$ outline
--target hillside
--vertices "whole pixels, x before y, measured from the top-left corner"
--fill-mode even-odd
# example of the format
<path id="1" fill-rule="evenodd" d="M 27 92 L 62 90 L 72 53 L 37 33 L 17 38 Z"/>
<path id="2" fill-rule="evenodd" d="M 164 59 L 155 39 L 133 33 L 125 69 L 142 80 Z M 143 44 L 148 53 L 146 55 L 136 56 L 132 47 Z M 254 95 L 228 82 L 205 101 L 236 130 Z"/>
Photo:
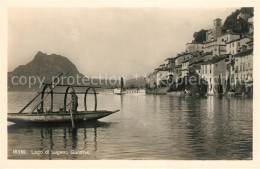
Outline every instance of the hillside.
<path id="1" fill-rule="evenodd" d="M 238 18 L 239 15 L 243 15 L 246 18 L 254 16 L 254 9 L 250 7 L 246 7 L 239 9 L 231 13 L 226 19 L 223 25 L 222 31 L 225 32 L 228 30 L 230 30 L 235 33 L 244 34 L 248 33 L 249 29 L 249 25 L 250 25 L 246 19 L 242 19 Z"/>

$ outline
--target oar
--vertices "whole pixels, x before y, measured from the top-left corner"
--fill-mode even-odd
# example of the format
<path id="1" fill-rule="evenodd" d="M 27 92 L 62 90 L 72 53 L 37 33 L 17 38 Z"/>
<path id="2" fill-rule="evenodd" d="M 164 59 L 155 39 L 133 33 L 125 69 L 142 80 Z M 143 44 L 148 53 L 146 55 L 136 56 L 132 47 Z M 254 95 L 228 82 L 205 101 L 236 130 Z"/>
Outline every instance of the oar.
<path id="1" fill-rule="evenodd" d="M 28 104 L 24 106 L 25 107 L 21 109 L 18 113 L 22 113 L 34 100 L 42 94 L 42 92 L 41 92 L 35 96 Z M 58 77 L 57 79 L 59 79 L 63 74 L 62 72 Z M 56 79 L 55 79 L 51 82 L 54 83 Z"/>
<path id="2" fill-rule="evenodd" d="M 74 128 L 75 127 L 74 122 L 72 108 L 70 103 L 70 111 L 69 109 L 71 117 L 72 128 Z"/>
<path id="3" fill-rule="evenodd" d="M 33 109 L 30 113 L 34 113 L 33 112 L 41 103 L 42 102 L 46 99 L 46 98 L 51 92 L 52 91 L 53 91 L 56 86 L 58 86 L 60 79 L 59 79 L 58 83 L 57 83 L 53 86 L 49 92 L 49 94 L 48 92 L 42 100 L 41 98 L 41 100 Z M 69 74 L 71 70 L 67 72 L 63 77 L 67 76 Z"/>

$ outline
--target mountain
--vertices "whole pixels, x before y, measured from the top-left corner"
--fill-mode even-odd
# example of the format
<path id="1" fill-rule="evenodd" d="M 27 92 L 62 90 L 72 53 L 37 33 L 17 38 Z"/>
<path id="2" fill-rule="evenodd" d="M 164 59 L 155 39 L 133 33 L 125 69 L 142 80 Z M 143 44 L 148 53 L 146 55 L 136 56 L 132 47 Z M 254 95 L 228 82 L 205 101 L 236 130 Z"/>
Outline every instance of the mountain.
<path id="1" fill-rule="evenodd" d="M 140 77 L 139 77 L 135 79 L 130 79 L 126 80 L 125 85 L 126 88 L 145 88 L 146 84 L 146 82 L 144 78 Z"/>
<path id="2" fill-rule="evenodd" d="M 80 73 L 75 65 L 67 58 L 63 56 L 54 54 L 48 55 L 39 51 L 34 57 L 32 61 L 31 61 L 25 65 L 21 65 L 16 68 L 11 72 L 8 72 L 8 89 L 9 91 L 34 90 L 38 88 L 40 83 L 38 79 L 43 79 L 45 77 L 44 82 L 50 83 L 52 81 L 52 77 L 58 76 L 62 71 L 65 75 L 69 70 L 70 72 L 67 76 L 67 77 L 72 76 L 75 78 L 78 74 L 78 77 L 83 77 L 84 75 Z M 35 77 L 36 81 L 35 85 L 29 87 L 28 81 L 31 76 L 31 80 L 33 83 L 33 77 Z M 20 84 L 17 84 L 19 81 L 20 80 Z M 24 83 L 27 82 L 26 84 Z"/>

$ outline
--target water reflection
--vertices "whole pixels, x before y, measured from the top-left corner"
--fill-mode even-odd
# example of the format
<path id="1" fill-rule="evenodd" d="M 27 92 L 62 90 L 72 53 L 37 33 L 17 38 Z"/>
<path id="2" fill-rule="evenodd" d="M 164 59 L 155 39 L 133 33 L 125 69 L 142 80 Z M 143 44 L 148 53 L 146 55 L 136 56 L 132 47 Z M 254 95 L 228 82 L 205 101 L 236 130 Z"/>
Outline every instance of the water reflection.
<path id="1" fill-rule="evenodd" d="M 237 120 L 230 115 L 230 111 L 226 111 L 226 107 L 230 107 L 233 103 L 233 102 L 228 101 L 224 103 L 222 98 L 214 97 L 209 97 L 207 101 L 208 102 L 207 111 L 201 111 L 201 106 L 197 106 L 199 101 L 196 101 L 197 104 L 187 104 L 187 108 L 190 110 L 195 110 L 187 113 L 187 117 L 188 122 L 193 125 L 188 127 L 189 131 L 187 135 L 190 141 L 190 146 L 192 147 L 193 153 L 200 159 L 228 159 L 241 158 L 241 154 L 236 154 L 239 152 L 243 152 L 243 158 L 250 158 L 252 150 L 252 144 L 248 144 L 249 140 L 253 141 L 252 140 L 252 136 L 250 132 L 244 134 L 245 140 L 241 139 L 241 131 L 243 131 L 243 127 L 247 128 L 250 126 L 238 126 L 233 122 Z M 238 115 L 239 113 L 239 108 L 233 107 L 235 114 Z M 192 103 L 194 98 L 188 98 L 188 102 Z M 240 140 L 235 145 L 233 140 Z M 223 104 L 226 104 L 225 110 Z M 249 123 L 245 125 L 251 125 Z"/>
<path id="2" fill-rule="evenodd" d="M 30 144 L 34 147 L 28 147 L 27 149 L 28 153 L 31 153 L 31 150 L 37 151 L 39 150 L 44 152 L 49 151 L 50 153 L 39 156 L 36 158 L 44 158 L 48 155 L 48 159 L 64 158 L 68 158 L 77 159 L 79 154 L 75 153 L 66 156 L 62 155 L 57 156 L 56 151 L 66 151 L 70 152 L 71 150 L 75 150 L 75 152 L 84 150 L 85 151 L 89 151 L 96 152 L 98 149 L 98 128 L 101 127 L 105 128 L 109 127 L 110 123 L 102 122 L 92 122 L 94 123 L 82 124 L 78 124 L 75 128 L 71 128 L 69 125 L 63 126 L 65 125 L 54 125 L 46 126 L 44 125 L 40 126 L 30 125 L 24 126 L 16 125 L 12 125 L 8 127 L 9 139 L 14 140 L 12 137 L 12 133 L 18 133 L 21 135 L 25 134 L 29 131 L 33 130 L 31 137 L 24 141 L 29 141 L 30 139 L 34 140 L 33 144 Z M 31 146 L 27 143 L 17 144 L 17 148 L 24 146 L 24 144 L 28 144 L 27 146 Z M 39 142 L 37 143 L 34 138 L 37 137 L 37 133 L 38 131 Z M 83 148 L 80 146 L 83 142 Z M 16 138 L 17 142 L 20 138 Z M 30 157 L 35 159 L 35 156 Z M 38 147 L 39 149 L 35 148 Z"/>
<path id="3" fill-rule="evenodd" d="M 107 117 L 96 123 L 77 124 L 75 129 L 71 129 L 71 124 L 66 125 L 40 126 L 18 126 L 16 125 L 8 127 L 8 157 L 12 159 L 162 159 L 186 160 L 191 159 L 207 159 L 216 160 L 225 159 L 229 160 L 246 159 L 252 159 L 253 104 L 253 100 L 236 98 L 210 96 L 205 98 L 166 96 L 158 96 L 148 95 L 144 96 L 124 95 L 122 96 L 101 94 L 98 109 L 111 110 L 120 108 L 120 112 Z M 19 156 L 11 153 L 13 149 L 22 149 L 40 151 L 52 150 L 55 151 L 86 151 L 90 153 L 85 155 L 79 154 L 62 155 L 48 154 Z M 22 107 L 17 103 L 10 108 L 16 109 L 9 112 L 17 112 L 16 107 Z M 11 96 L 8 103 L 15 103 Z M 63 99 L 58 101 L 63 104 Z M 26 99 L 22 105 L 26 103 Z"/>

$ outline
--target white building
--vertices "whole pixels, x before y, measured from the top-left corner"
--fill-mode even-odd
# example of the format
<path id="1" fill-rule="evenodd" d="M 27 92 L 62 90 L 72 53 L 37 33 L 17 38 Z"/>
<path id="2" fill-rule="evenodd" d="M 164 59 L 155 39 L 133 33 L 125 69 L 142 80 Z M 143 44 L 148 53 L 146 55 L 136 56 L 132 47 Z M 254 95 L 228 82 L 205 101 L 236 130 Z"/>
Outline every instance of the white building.
<path id="1" fill-rule="evenodd" d="M 246 50 L 250 48 L 248 45 L 248 43 L 251 39 L 247 37 L 243 37 L 245 38 L 238 39 L 228 42 L 227 43 L 226 48 L 227 54 L 230 54 L 235 55 L 243 51 L 244 50 Z"/>
<path id="2" fill-rule="evenodd" d="M 199 52 L 203 51 L 204 44 L 202 43 L 197 43 L 193 42 L 191 43 L 187 43 L 186 46 L 186 51 L 189 53 Z"/>
<path id="3" fill-rule="evenodd" d="M 249 81 L 253 81 L 253 49 L 252 49 L 245 51 L 238 54 L 234 55 L 235 60 L 234 69 L 235 70 L 233 76 L 231 77 L 235 84 L 239 81 L 241 80 L 245 82 Z"/>
<path id="4" fill-rule="evenodd" d="M 225 55 L 221 57 L 215 57 L 211 60 L 201 64 L 201 68 L 199 71 L 199 75 L 203 78 L 208 82 L 208 94 L 211 95 L 212 95 L 225 92 L 226 84 L 225 86 L 226 74 L 226 61 L 225 61 L 227 56 Z"/>
<path id="5" fill-rule="evenodd" d="M 189 60 L 184 61 L 182 63 L 181 76 L 181 77 L 185 77 L 187 75 L 189 63 Z"/>

